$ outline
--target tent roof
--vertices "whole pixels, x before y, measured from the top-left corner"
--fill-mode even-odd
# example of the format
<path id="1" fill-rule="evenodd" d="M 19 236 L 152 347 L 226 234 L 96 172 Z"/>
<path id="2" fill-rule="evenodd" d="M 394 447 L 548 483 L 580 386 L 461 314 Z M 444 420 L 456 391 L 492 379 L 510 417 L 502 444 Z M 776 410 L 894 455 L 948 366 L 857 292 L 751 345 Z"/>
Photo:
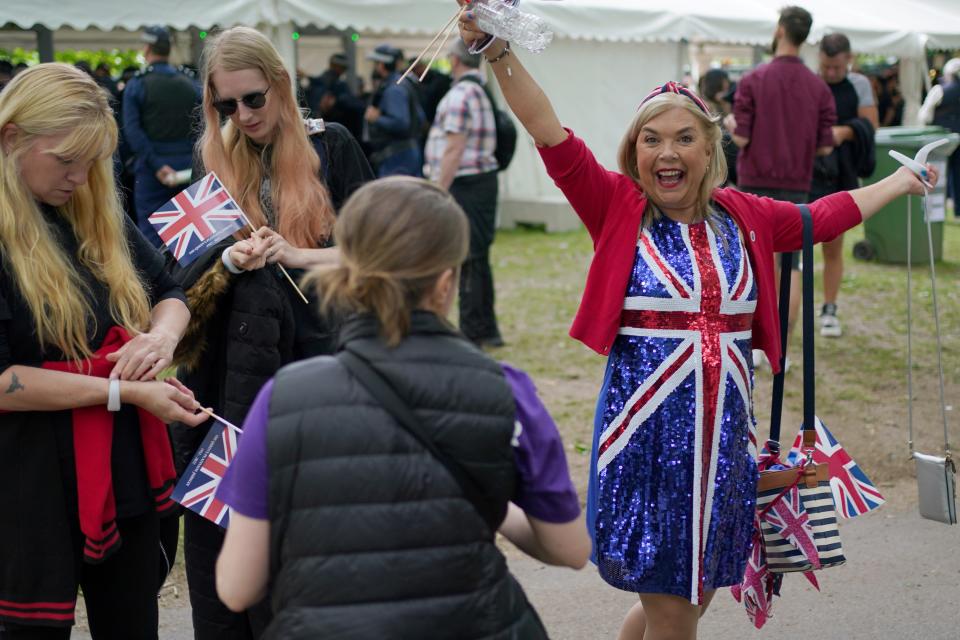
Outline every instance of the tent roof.
<path id="1" fill-rule="evenodd" d="M 147 25 L 162 24 L 180 30 L 193 26 L 205 28 L 215 25 L 230 26 L 240 24 L 276 23 L 281 19 L 275 10 L 277 4 L 271 0 L 167 0 L 160 2 L 142 0 L 12 0 L 3 0 L 3 9 L 0 13 L 0 21 L 10 22 L 27 30 L 38 23 L 52 30 L 66 27 L 80 30 L 92 28 L 108 31 L 119 28 L 135 31 Z"/>
<path id="2" fill-rule="evenodd" d="M 167 24 L 180 30 L 192 25 L 205 28 L 215 25 L 293 23 L 388 34 L 433 34 L 457 9 L 451 0 L 211 0 L 167 0 L 158 3 L 139 0 L 5 0 L 4 18 L 26 29 L 38 23 L 53 29 L 62 27 L 136 30 L 147 24 Z M 734 3 L 711 0 L 617 0 L 524 0 L 520 8 L 544 15 L 559 36 L 588 40 L 617 41 L 698 41 L 755 44 L 768 44 L 783 0 L 740 0 Z M 814 15 L 813 42 L 832 30 L 847 33 L 857 51 L 916 56 L 927 45 L 937 48 L 960 48 L 960 4 L 955 0 L 797 0 Z"/>

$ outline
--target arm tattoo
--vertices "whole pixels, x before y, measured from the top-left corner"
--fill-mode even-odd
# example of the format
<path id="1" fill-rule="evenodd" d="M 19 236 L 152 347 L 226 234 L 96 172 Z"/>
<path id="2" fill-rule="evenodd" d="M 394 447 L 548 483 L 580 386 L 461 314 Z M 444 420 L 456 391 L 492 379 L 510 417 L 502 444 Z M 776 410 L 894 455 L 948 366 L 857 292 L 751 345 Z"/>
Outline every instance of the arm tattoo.
<path id="1" fill-rule="evenodd" d="M 7 394 L 11 394 L 19 390 L 23 390 L 26 388 L 21 383 L 16 373 L 12 373 L 12 380 L 9 387 L 6 391 Z"/>

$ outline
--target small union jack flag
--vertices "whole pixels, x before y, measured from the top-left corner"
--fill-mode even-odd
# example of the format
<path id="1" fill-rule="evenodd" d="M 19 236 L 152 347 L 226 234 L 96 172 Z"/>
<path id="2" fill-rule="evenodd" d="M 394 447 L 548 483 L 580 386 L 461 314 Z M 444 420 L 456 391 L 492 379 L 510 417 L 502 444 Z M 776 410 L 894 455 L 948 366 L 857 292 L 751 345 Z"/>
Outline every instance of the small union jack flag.
<path id="1" fill-rule="evenodd" d="M 759 523 L 755 522 L 751 553 L 741 583 L 731 587 L 732 594 L 737 601 L 744 604 L 748 617 L 757 629 L 761 628 L 771 616 L 774 595 L 778 597 L 784 574 L 773 574 L 768 570 L 762 536 Z"/>
<path id="2" fill-rule="evenodd" d="M 172 497 L 176 502 L 226 529 L 229 519 L 229 507 L 215 497 L 217 489 L 235 455 L 237 447 L 237 434 L 234 429 L 224 425 L 214 424 L 203 441 L 174 490 Z"/>
<path id="3" fill-rule="evenodd" d="M 884 504 L 885 500 L 876 487 L 820 420 L 815 418 L 816 443 L 813 458 L 814 463 L 824 463 L 829 465 L 830 483 L 835 504 L 839 512 L 846 518 L 852 518 L 872 510 Z M 803 455 L 801 451 L 802 431 L 795 440 L 788 458 L 789 463 L 796 464 Z"/>
<path id="4" fill-rule="evenodd" d="M 794 486 L 785 494 L 773 502 L 769 509 L 762 517 L 768 523 L 786 540 L 800 551 L 813 568 L 818 569 L 822 566 L 814 537 L 814 533 L 810 523 L 810 515 L 806 510 L 800 495 L 800 490 L 798 486 Z"/>
<path id="5" fill-rule="evenodd" d="M 148 218 L 160 238 L 180 264 L 185 266 L 203 254 L 213 245 L 245 226 L 246 219 L 241 209 L 233 199 L 215 173 L 209 173 L 204 178 L 190 186 L 162 206 Z"/>

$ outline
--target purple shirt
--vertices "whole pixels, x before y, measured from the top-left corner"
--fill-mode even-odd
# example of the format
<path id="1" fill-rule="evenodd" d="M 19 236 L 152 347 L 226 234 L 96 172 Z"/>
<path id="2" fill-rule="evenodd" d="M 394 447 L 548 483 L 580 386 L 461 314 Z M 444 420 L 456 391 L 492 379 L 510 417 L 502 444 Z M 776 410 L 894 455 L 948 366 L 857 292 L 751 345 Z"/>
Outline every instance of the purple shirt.
<path id="1" fill-rule="evenodd" d="M 517 490 L 513 501 L 529 515 L 543 521 L 554 523 L 570 522 L 580 514 L 579 500 L 570 478 L 563 444 L 556 426 L 537 394 L 535 386 L 527 374 L 503 363 L 502 368 L 516 400 L 516 422 L 513 443 L 518 476 Z M 267 457 L 267 427 L 273 379 L 266 383 L 257 396 L 246 418 L 236 455 L 217 491 L 217 498 L 245 517 L 268 520 L 269 471 Z"/>
<path id="2" fill-rule="evenodd" d="M 816 148 L 833 146 L 832 127 L 837 121 L 835 103 L 830 89 L 822 79 L 807 68 L 799 57 L 781 56 L 745 75 L 738 84 L 733 111 L 737 124 L 734 134 L 751 140 L 740 152 L 737 160 L 738 186 L 744 188 L 780 189 L 803 192 L 810 192 Z"/>

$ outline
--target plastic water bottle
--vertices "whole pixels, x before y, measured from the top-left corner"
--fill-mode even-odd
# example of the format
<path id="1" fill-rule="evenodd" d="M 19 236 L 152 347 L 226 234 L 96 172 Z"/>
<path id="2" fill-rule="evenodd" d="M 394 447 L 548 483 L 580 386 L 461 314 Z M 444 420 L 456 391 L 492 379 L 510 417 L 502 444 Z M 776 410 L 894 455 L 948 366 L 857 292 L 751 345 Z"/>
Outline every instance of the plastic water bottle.
<path id="1" fill-rule="evenodd" d="M 554 35 L 548 24 L 537 16 L 520 11 L 517 7 L 519 0 L 474 0 L 469 7 L 473 13 L 478 27 L 487 33 L 507 41 L 514 45 L 521 47 L 533 53 L 541 53 L 551 43 Z"/>

